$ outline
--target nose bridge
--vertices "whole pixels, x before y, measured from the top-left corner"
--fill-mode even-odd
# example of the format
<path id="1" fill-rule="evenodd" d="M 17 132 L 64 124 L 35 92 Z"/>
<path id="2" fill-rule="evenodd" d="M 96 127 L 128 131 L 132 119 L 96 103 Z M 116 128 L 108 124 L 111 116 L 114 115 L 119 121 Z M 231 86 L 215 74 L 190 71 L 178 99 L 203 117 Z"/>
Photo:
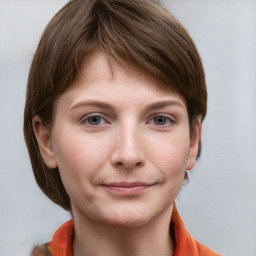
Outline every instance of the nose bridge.
<path id="1" fill-rule="evenodd" d="M 121 123 L 120 124 L 116 133 L 115 144 L 115 149 L 113 153 L 113 163 L 127 168 L 132 168 L 136 166 L 140 165 L 144 162 L 143 157 L 143 144 L 142 140 L 143 140 L 140 127 L 139 124 L 132 120 L 131 120 Z"/>

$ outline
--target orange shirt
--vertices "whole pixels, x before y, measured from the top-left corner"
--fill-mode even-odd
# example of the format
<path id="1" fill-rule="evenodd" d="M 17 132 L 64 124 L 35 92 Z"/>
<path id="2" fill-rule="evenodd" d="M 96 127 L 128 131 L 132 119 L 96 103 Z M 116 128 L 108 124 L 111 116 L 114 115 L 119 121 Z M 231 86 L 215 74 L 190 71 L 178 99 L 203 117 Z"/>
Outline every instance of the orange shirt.
<path id="1" fill-rule="evenodd" d="M 201 244 L 191 237 L 191 236 L 186 229 L 184 224 L 182 220 L 177 211 L 176 207 L 174 205 L 173 212 L 171 221 L 171 225 L 173 229 L 174 235 L 174 252 L 173 256 L 221 256 L 207 247 Z M 50 251 L 52 256 L 73 256 L 73 250 L 74 228 L 74 224 L 72 219 L 62 225 L 55 233 L 52 239 L 48 244 L 48 248 Z M 32 254 L 35 255 L 45 255 L 43 254 Z"/>

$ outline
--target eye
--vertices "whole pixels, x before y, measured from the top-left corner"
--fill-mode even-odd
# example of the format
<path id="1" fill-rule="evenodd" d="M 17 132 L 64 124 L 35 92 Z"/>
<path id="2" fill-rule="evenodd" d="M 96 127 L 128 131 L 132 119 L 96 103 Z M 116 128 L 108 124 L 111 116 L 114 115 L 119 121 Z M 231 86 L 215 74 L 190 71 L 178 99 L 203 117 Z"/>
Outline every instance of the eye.
<path id="1" fill-rule="evenodd" d="M 165 126 L 170 125 L 176 122 L 171 118 L 167 116 L 163 115 L 158 115 L 156 116 L 148 122 L 151 124 L 153 124 L 157 126 Z"/>
<path id="2" fill-rule="evenodd" d="M 99 126 L 104 124 L 107 123 L 106 119 L 101 116 L 97 115 L 90 115 L 92 116 L 88 116 L 82 119 L 81 123 L 91 126 Z"/>

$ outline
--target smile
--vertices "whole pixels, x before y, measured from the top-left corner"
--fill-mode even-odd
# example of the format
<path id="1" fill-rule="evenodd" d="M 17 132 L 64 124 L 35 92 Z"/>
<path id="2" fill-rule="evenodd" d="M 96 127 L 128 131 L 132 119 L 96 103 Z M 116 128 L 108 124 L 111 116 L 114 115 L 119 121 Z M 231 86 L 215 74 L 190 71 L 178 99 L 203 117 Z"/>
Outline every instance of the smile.
<path id="1" fill-rule="evenodd" d="M 115 183 L 116 182 L 112 183 L 102 184 L 101 186 L 111 192 L 112 192 L 125 195 L 134 195 L 139 194 L 147 190 L 156 184 L 151 184 L 143 182 L 134 182 L 130 183 L 124 182 L 119 182 Z"/>

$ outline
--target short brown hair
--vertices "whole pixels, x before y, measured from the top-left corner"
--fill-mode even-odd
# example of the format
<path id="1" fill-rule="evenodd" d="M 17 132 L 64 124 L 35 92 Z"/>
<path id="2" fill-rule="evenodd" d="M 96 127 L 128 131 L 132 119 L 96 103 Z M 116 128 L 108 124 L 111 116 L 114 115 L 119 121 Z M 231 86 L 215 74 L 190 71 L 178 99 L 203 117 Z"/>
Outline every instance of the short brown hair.
<path id="1" fill-rule="evenodd" d="M 57 204 L 68 210 L 71 209 L 70 200 L 61 181 L 58 168 L 51 170 L 45 164 L 40 154 L 37 142 L 33 132 L 32 121 L 33 116 L 39 114 L 44 125 L 52 125 L 53 104 L 55 100 L 72 82 L 78 74 L 80 65 L 87 53 L 96 48 L 115 60 L 130 63 L 146 73 L 151 75 L 173 90 L 183 96 L 186 101 L 190 124 L 190 131 L 192 131 L 197 117 L 201 116 L 203 121 L 206 114 L 207 96 L 204 73 L 200 57 L 192 40 L 182 25 L 168 12 L 154 1 L 148 0 L 71 0 L 55 15 L 46 28 L 42 36 L 34 57 L 30 70 L 27 87 L 27 92 L 24 119 L 24 133 L 35 177 L 39 186 L 47 196 Z"/>

